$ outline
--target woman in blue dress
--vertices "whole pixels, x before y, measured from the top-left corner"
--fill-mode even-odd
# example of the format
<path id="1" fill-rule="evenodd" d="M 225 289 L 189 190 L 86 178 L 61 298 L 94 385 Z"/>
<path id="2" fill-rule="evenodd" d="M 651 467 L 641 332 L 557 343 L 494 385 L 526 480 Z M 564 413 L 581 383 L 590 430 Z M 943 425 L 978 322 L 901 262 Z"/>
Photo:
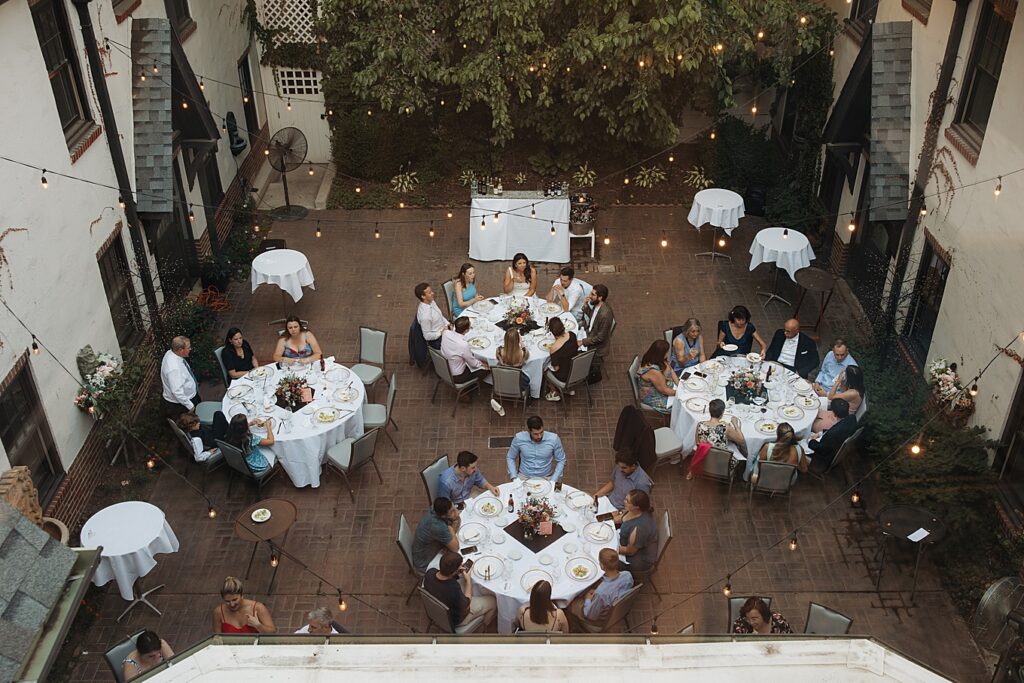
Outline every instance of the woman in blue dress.
<path id="1" fill-rule="evenodd" d="M 314 334 L 308 330 L 303 330 L 302 321 L 296 316 L 289 316 L 286 320 L 285 334 L 279 338 L 273 357 L 276 362 L 292 365 L 307 365 L 322 359 L 322 351 Z"/>
<path id="2" fill-rule="evenodd" d="M 473 265 L 469 263 L 464 263 L 454 281 L 454 292 L 452 309 L 455 317 L 459 317 L 463 311 L 479 301 L 483 300 L 484 296 L 478 295 L 475 283 L 475 269 Z"/>
<path id="3" fill-rule="evenodd" d="M 671 414 L 670 397 L 676 396 L 676 386 L 678 378 L 669 361 L 669 345 L 663 338 L 652 343 L 640 362 L 640 366 L 637 371 L 639 400 L 644 404 L 663 414 Z"/>
<path id="4" fill-rule="evenodd" d="M 728 313 L 728 320 L 719 321 L 718 334 L 718 348 L 711 357 L 736 355 L 743 356 L 751 352 L 753 342 L 756 341 L 760 347 L 760 353 L 763 358 L 765 356 L 767 345 L 751 321 L 750 311 L 744 305 L 737 305 Z M 727 345 L 735 345 L 737 349 L 728 351 L 722 348 Z"/>
<path id="5" fill-rule="evenodd" d="M 701 322 L 695 318 L 689 318 L 681 327 L 680 333 L 675 336 L 672 343 L 672 351 L 670 358 L 673 370 L 679 375 L 687 369 L 707 360 L 703 345 Z"/>
<path id="6" fill-rule="evenodd" d="M 252 473 L 257 475 L 271 467 L 271 463 L 260 447 L 268 447 L 274 444 L 274 436 L 272 423 L 269 417 L 264 420 L 257 420 L 250 422 L 244 413 L 240 413 L 232 418 L 225 436 L 225 442 L 241 450 Z M 266 436 L 261 436 L 250 431 L 250 425 L 266 427 Z"/>

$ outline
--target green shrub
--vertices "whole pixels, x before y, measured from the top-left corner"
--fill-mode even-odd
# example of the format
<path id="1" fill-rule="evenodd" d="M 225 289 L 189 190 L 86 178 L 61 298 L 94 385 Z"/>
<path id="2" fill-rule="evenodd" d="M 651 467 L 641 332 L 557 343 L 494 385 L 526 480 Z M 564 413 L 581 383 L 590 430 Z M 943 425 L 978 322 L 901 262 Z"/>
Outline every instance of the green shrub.
<path id="1" fill-rule="evenodd" d="M 164 330 L 166 338 L 165 348 L 169 348 L 170 340 L 176 336 L 187 336 L 191 341 L 192 349 L 189 359 L 194 372 L 201 378 L 209 378 L 216 377 L 219 371 L 213 351 L 224 342 L 215 336 L 213 330 L 216 323 L 216 313 L 188 297 L 165 305 L 163 317 Z"/>

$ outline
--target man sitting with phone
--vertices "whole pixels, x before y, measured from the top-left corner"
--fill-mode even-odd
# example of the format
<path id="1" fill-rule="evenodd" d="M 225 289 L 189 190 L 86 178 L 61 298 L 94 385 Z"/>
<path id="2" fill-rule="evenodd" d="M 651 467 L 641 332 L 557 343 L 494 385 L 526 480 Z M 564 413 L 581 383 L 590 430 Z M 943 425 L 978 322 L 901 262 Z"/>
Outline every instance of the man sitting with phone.
<path id="1" fill-rule="evenodd" d="M 456 551 L 459 547 L 457 533 L 460 523 L 457 510 L 449 498 L 439 497 L 434 500 L 431 510 L 426 513 L 417 526 L 414 537 L 412 549 L 412 560 L 415 567 L 420 571 L 426 571 L 427 567 L 438 551 L 447 550 Z"/>
<path id="2" fill-rule="evenodd" d="M 607 495 L 610 503 L 615 507 L 616 511 L 612 513 L 612 518 L 616 524 L 620 523 L 626 495 L 632 490 L 639 489 L 650 495 L 652 486 L 652 480 L 639 465 L 632 453 L 625 451 L 616 452 L 615 461 L 615 466 L 612 472 L 611 478 L 594 493 L 595 502 L 603 495 Z"/>
<path id="3" fill-rule="evenodd" d="M 465 624 L 482 615 L 485 627 L 496 619 L 496 600 L 493 595 L 479 596 L 472 596 L 471 559 L 463 566 L 462 557 L 458 552 L 446 551 L 442 555 L 438 569 L 429 569 L 424 576 L 424 588 L 433 596 L 449 608 L 451 617 L 451 628 L 457 633 L 460 626 Z"/>
<path id="4" fill-rule="evenodd" d="M 457 454 L 456 464 L 451 466 L 440 475 L 438 495 L 449 499 L 460 508 L 464 507 L 463 503 L 470 497 L 474 487 L 486 489 L 496 496 L 500 495 L 499 489 L 488 482 L 479 470 L 477 454 L 467 451 L 462 451 Z"/>
<path id="5" fill-rule="evenodd" d="M 620 563 L 617 551 L 610 548 L 603 548 L 599 554 L 599 561 L 604 574 L 601 580 L 593 587 L 572 601 L 567 611 L 570 622 L 576 632 L 593 632 L 600 629 L 610 612 L 613 603 L 633 587 L 634 581 L 631 572 L 619 570 Z"/>

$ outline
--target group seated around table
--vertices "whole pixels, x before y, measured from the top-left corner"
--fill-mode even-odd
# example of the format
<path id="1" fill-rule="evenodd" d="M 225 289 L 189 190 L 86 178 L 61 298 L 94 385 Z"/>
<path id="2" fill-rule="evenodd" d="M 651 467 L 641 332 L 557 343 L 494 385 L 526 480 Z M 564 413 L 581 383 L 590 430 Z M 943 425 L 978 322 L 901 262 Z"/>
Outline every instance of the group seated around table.
<path id="1" fill-rule="evenodd" d="M 701 322 L 696 318 L 688 318 L 673 336 L 672 342 L 671 365 L 676 374 L 680 375 L 685 371 L 707 360 L 702 332 Z"/>
<path id="2" fill-rule="evenodd" d="M 471 572 L 463 564 L 462 556 L 455 550 L 447 550 L 442 554 L 438 569 L 429 569 L 424 573 L 423 588 L 449 608 L 452 630 L 482 615 L 485 626 L 490 624 L 496 619 L 497 611 L 496 599 L 493 595 L 473 596 Z"/>
<path id="3" fill-rule="evenodd" d="M 311 331 L 303 330 L 302 321 L 296 316 L 289 316 L 286 320 L 285 333 L 279 338 L 273 357 L 276 363 L 306 365 L 318 361 L 323 357 L 321 349 L 317 339 Z"/>
<path id="4" fill-rule="evenodd" d="M 262 603 L 244 597 L 242 581 L 232 576 L 227 576 L 220 590 L 221 602 L 213 611 L 213 632 L 225 634 L 246 634 L 273 633 L 276 629 L 273 619 L 267 607 Z"/>
<path id="5" fill-rule="evenodd" d="M 711 448 L 728 449 L 729 443 L 733 443 L 745 454 L 746 444 L 738 418 L 733 415 L 729 421 L 722 421 L 725 409 L 725 402 L 720 399 L 713 399 L 708 403 L 709 419 L 699 422 L 695 429 L 695 441 L 696 447 L 685 478 L 692 479 L 701 472 L 703 460 Z"/>
<path id="6" fill-rule="evenodd" d="M 122 676 L 125 681 L 130 681 L 144 673 L 172 658 L 174 653 L 170 646 L 153 631 L 145 629 L 136 640 L 136 648 L 122 660 Z"/>
<path id="7" fill-rule="evenodd" d="M 788 634 L 793 632 L 791 627 L 781 614 L 770 611 L 766 603 L 760 597 L 750 597 L 743 605 L 740 610 L 740 615 L 733 624 L 733 633 L 740 634 L 757 634 L 761 635 L 776 634 Z"/>
<path id="8" fill-rule="evenodd" d="M 658 412 L 666 415 L 671 413 L 671 407 L 670 398 L 676 396 L 676 387 L 679 382 L 679 378 L 672 366 L 669 358 L 670 346 L 663 338 L 652 343 L 641 359 L 637 374 L 639 389 L 638 393 L 641 402 Z"/>
<path id="9" fill-rule="evenodd" d="M 760 347 L 760 354 L 764 357 L 768 348 L 752 322 L 749 309 L 742 305 L 737 305 L 729 313 L 726 320 L 719 321 L 717 348 L 712 357 L 736 355 L 743 356 L 751 352 L 753 343 L 756 341 Z"/>
<path id="10" fill-rule="evenodd" d="M 802 378 L 809 378 L 814 369 L 818 367 L 819 361 L 819 355 L 816 344 L 810 336 L 800 331 L 800 323 L 798 319 L 793 318 L 786 321 L 783 328 L 776 331 L 770 343 L 764 356 L 766 360 L 776 362 L 796 373 Z"/>

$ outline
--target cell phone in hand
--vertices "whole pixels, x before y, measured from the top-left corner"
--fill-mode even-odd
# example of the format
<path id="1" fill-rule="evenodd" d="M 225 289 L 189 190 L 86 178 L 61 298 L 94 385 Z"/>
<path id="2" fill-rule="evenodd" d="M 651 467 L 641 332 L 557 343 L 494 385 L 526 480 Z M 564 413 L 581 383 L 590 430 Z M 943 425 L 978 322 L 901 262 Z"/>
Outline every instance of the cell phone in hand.
<path id="1" fill-rule="evenodd" d="M 468 573 L 474 564 L 474 560 L 470 559 L 467 559 L 462 566 L 462 571 Z"/>
<path id="2" fill-rule="evenodd" d="M 608 513 L 603 513 L 596 516 L 595 519 L 600 522 L 609 521 L 614 519 L 614 512 L 606 512 Z"/>
<path id="3" fill-rule="evenodd" d="M 478 552 L 478 548 L 474 545 L 475 546 L 470 546 L 460 549 L 460 554 L 464 555 L 472 554 Z"/>
<path id="4" fill-rule="evenodd" d="M 560 481 L 558 481 L 554 483 L 554 492 L 558 493 L 562 491 L 563 483 Z"/>

